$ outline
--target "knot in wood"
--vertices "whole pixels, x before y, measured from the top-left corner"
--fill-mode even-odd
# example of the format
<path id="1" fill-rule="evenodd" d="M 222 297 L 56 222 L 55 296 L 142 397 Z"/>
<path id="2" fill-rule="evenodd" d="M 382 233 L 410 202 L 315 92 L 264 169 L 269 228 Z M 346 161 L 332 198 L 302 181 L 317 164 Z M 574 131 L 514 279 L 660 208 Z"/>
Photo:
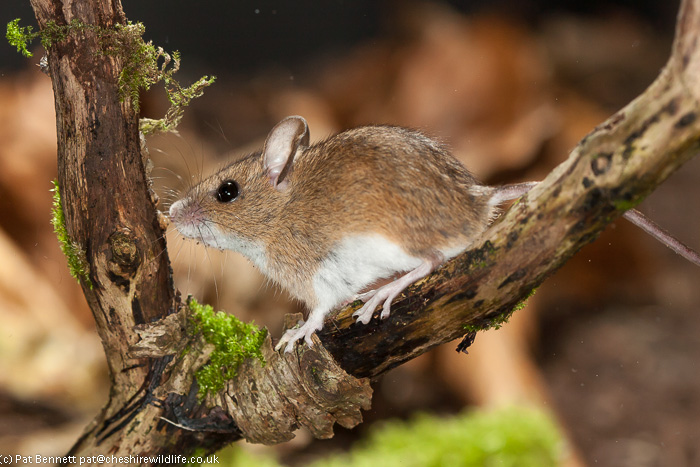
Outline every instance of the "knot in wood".
<path id="1" fill-rule="evenodd" d="M 110 260 L 110 272 L 123 277 L 129 276 L 133 276 L 141 262 L 138 248 L 134 237 L 129 229 L 123 228 L 111 235 L 108 240 L 112 257 Z"/>

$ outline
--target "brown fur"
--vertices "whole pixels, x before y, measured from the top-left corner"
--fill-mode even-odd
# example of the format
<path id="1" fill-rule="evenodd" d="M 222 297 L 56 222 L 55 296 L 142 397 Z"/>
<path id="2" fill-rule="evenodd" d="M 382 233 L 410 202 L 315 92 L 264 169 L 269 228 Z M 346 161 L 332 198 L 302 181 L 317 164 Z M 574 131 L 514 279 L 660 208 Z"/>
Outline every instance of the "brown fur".
<path id="1" fill-rule="evenodd" d="M 440 145 L 416 131 L 390 126 L 367 126 L 346 131 L 297 152 L 292 169 L 286 176 L 290 188 L 281 192 L 274 189 L 266 175 L 260 153 L 253 154 L 224 168 L 195 187 L 187 197 L 199 204 L 204 216 L 231 233 L 265 244 L 269 276 L 311 306 L 315 304 L 310 279 L 336 243 L 349 234 L 378 233 L 400 245 L 411 255 L 427 259 L 441 248 L 467 246 L 486 227 L 491 215 L 488 200 L 492 192 L 490 188 L 479 185 L 472 175 Z M 216 198 L 216 190 L 224 180 L 236 180 L 240 190 L 239 198 L 229 203 L 221 203 Z"/>

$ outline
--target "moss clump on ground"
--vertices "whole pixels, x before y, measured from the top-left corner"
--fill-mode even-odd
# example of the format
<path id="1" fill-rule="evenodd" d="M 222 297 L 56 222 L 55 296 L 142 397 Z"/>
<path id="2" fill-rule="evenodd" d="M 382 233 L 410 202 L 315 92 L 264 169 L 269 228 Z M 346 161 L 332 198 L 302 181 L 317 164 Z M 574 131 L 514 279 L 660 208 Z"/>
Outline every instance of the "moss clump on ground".
<path id="1" fill-rule="evenodd" d="M 139 91 L 148 89 L 157 82 L 163 82 L 170 107 L 162 119 L 141 119 L 140 130 L 145 134 L 171 131 L 175 129 L 182 118 L 185 109 L 193 99 L 201 96 L 205 88 L 215 82 L 215 77 L 204 76 L 188 87 L 183 87 L 173 76 L 180 68 L 180 56 L 178 52 L 168 53 L 161 48 L 153 45 L 151 41 L 145 42 L 142 37 L 146 27 L 141 23 L 116 24 L 114 28 L 108 29 L 100 28 L 74 20 L 67 25 L 58 25 L 54 22 L 48 22 L 42 31 L 34 32 L 31 26 L 19 27 L 19 18 L 8 23 L 6 35 L 7 41 L 26 57 L 33 56 L 27 47 L 35 38 L 40 38 L 45 49 L 49 49 L 52 44 L 63 40 L 70 34 L 80 34 L 91 30 L 99 39 L 101 48 L 97 53 L 121 57 L 122 67 L 118 78 L 118 82 L 121 98 L 130 100 L 136 112 L 139 112 Z"/>
<path id="2" fill-rule="evenodd" d="M 475 410 L 451 417 L 422 414 L 409 421 L 390 421 L 371 429 L 369 437 L 355 446 L 347 453 L 336 455 L 308 464 L 312 467 L 462 467 L 485 466 L 514 467 L 547 467 L 560 465 L 564 452 L 564 440 L 555 423 L 543 412 L 521 407 L 512 407 L 495 410 Z M 256 455 L 234 445 L 217 453 L 219 465 L 240 467 L 253 466 L 278 467 L 282 465 L 272 457 Z"/>
<path id="3" fill-rule="evenodd" d="M 545 467 L 559 465 L 563 452 L 563 439 L 553 421 L 540 411 L 516 407 L 491 411 L 473 411 L 457 417 L 445 418 L 421 414 L 411 421 L 394 421 L 372 431 L 365 445 L 346 454 L 331 458 L 312 464 L 316 467 L 398 466 L 405 467 L 446 466 L 462 467 L 481 466 Z"/>
<path id="4" fill-rule="evenodd" d="M 85 252 L 78 243 L 71 241 L 66 229 L 64 212 L 62 208 L 61 198 L 58 181 L 54 180 L 53 197 L 52 218 L 51 222 L 53 226 L 59 242 L 61 250 L 66 257 L 71 275 L 80 282 L 83 281 L 92 290 L 93 285 L 89 277 L 89 266 L 85 257 Z"/>
<path id="5" fill-rule="evenodd" d="M 201 334 L 206 342 L 212 344 L 215 348 L 210 357 L 210 361 L 196 372 L 196 377 L 200 388 L 199 393 L 200 397 L 204 397 L 209 393 L 215 393 L 223 389 L 226 382 L 234 377 L 240 364 L 247 358 L 257 358 L 264 366 L 265 362 L 261 350 L 261 346 L 267 334 L 266 329 L 261 329 L 253 323 L 244 323 L 232 315 L 220 311 L 216 313 L 210 305 L 201 305 L 195 299 L 190 299 L 188 304 L 192 314 L 191 327 L 193 335 Z"/>

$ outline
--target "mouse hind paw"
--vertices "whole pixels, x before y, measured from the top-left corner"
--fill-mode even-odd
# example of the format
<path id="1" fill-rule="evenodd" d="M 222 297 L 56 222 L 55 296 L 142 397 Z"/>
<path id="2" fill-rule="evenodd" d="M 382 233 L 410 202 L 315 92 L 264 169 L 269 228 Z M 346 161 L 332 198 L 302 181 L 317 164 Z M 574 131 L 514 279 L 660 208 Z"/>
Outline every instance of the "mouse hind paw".
<path id="1" fill-rule="evenodd" d="M 384 287 L 382 287 L 376 291 L 372 296 L 367 298 L 363 306 L 358 310 L 353 313 L 353 317 L 355 317 L 357 322 L 364 324 L 368 324 L 370 321 L 376 308 L 385 298 L 379 293 Z"/>
<path id="2" fill-rule="evenodd" d="M 444 261 L 444 257 L 440 254 L 435 254 L 435 256 L 424 260 L 418 267 L 393 281 L 381 287 L 375 291 L 371 291 L 369 298 L 361 308 L 352 314 L 357 318 L 356 322 L 360 322 L 364 324 L 368 324 L 377 306 L 383 302 L 382 311 L 380 315 L 380 319 L 387 319 L 390 315 L 392 301 L 410 285 L 429 274 L 433 271 Z M 364 297 L 360 296 L 361 300 Z"/>
<path id="3" fill-rule="evenodd" d="M 392 301 L 408 286 L 404 286 L 399 279 L 388 284 L 378 289 L 360 309 L 353 313 L 353 316 L 357 318 L 355 322 L 360 322 L 367 325 L 371 319 L 376 308 L 383 303 L 382 311 L 380 317 L 382 319 L 386 319 L 390 314 Z"/>

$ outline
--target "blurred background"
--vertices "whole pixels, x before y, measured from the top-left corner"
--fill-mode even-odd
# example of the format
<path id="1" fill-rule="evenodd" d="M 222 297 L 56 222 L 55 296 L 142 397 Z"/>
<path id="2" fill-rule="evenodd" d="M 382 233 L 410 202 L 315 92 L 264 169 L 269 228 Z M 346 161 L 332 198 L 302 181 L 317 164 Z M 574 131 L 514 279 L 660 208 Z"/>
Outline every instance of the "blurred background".
<path id="1" fill-rule="evenodd" d="M 414 2 L 377 1 L 285 2 L 179 2 L 122 0 L 128 19 L 146 24 L 146 38 L 170 51 L 180 50 L 183 62 L 178 78 L 185 85 L 204 75 L 216 75 L 219 80 L 191 105 L 176 135 L 155 136 L 148 141 L 162 211 L 191 183 L 235 157 L 258 148 L 273 125 L 287 115 L 302 114 L 309 122 L 312 141 L 359 124 L 388 123 L 418 128 L 449 145 L 455 155 L 483 181 L 493 184 L 541 179 L 559 163 L 585 134 L 641 92 L 656 76 L 669 55 L 678 1 L 528 1 Z M 570 465 L 631 466 L 700 465 L 700 286 L 700 271 L 621 219 L 553 275 L 502 330 L 479 333 L 469 355 L 457 354 L 453 342 L 395 369 L 376 382 L 372 410 L 365 412 L 365 423 L 352 431 L 337 427 L 333 440 L 317 441 L 302 431 L 290 443 L 269 449 L 286 464 L 298 465 L 353 445 L 376 422 L 423 412 L 452 415 L 467 407 L 533 406 L 550 413 L 571 443 Z M 44 51 L 35 43 L 33 59 L 24 59 L 5 43 L 0 50 L 0 454 L 64 454 L 106 400 L 108 385 L 102 349 L 80 288 L 70 276 L 50 224 L 51 182 L 56 176 L 55 120 L 50 79 L 35 66 Z M 282 315 L 301 309 L 236 254 L 207 251 L 168 232 L 168 245 L 179 290 L 280 334 Z M 700 159 L 689 162 L 641 204 L 639 208 L 696 250 L 700 248 Z M 0 18 L 4 23 L 21 16 L 23 25 L 36 24 L 28 0 L 1 3 Z M 156 87 L 142 96 L 142 116 L 159 118 L 167 108 L 164 92 Z"/>

